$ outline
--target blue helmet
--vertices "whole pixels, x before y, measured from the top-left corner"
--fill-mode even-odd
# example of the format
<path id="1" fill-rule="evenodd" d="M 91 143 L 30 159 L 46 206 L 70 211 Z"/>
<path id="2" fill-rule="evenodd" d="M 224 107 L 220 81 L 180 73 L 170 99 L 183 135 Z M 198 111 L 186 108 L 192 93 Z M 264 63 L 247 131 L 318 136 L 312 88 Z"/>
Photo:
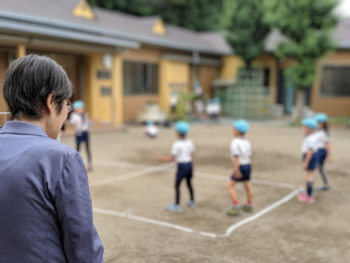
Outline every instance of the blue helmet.
<path id="1" fill-rule="evenodd" d="M 154 124 L 154 122 L 152 121 L 147 121 L 147 126 L 153 126 Z"/>
<path id="2" fill-rule="evenodd" d="M 243 134 L 244 134 L 249 131 L 249 123 L 245 120 L 242 119 L 238 120 L 233 123 L 233 127 L 238 131 Z"/>
<path id="3" fill-rule="evenodd" d="M 77 102 L 76 100 L 73 104 L 73 108 L 76 109 L 85 107 L 85 103 L 83 101 L 79 100 Z"/>
<path id="4" fill-rule="evenodd" d="M 184 136 L 185 135 L 189 132 L 190 128 L 189 124 L 187 122 L 183 121 L 180 121 L 176 123 L 175 128 L 175 129 L 179 134 Z"/>
<path id="5" fill-rule="evenodd" d="M 221 101 L 219 97 L 216 97 L 212 100 L 216 103 L 220 103 Z"/>
<path id="6" fill-rule="evenodd" d="M 306 118 L 302 120 L 301 123 L 303 125 L 309 128 L 314 130 L 315 129 L 317 128 L 317 121 L 315 119 L 311 118 Z"/>
<path id="7" fill-rule="evenodd" d="M 317 122 L 324 123 L 328 121 L 328 115 L 327 115 L 323 113 L 319 113 L 314 116 L 314 117 Z"/>

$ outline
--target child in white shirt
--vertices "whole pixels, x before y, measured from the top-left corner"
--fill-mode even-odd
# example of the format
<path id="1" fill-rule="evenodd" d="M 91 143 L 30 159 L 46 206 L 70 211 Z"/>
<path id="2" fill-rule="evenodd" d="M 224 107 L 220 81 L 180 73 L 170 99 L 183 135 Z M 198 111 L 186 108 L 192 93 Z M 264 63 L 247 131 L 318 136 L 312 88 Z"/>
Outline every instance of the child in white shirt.
<path id="1" fill-rule="evenodd" d="M 70 122 L 72 126 L 73 124 L 75 128 L 76 142 L 76 149 L 79 153 L 80 148 L 80 144 L 85 141 L 87 155 L 88 159 L 88 171 L 92 171 L 92 162 L 89 144 L 89 131 L 88 133 L 89 125 L 89 116 L 87 112 L 85 112 L 85 106 L 84 102 L 79 100 L 80 101 L 75 101 L 73 104 L 74 111 L 71 115 L 70 118 Z"/>
<path id="2" fill-rule="evenodd" d="M 175 203 L 167 207 L 167 211 L 182 212 L 182 209 L 180 205 L 180 186 L 182 179 L 186 179 L 187 185 L 190 195 L 190 199 L 187 203 L 188 206 L 192 208 L 196 207 L 196 203 L 194 201 L 194 196 L 192 184 L 193 171 L 193 167 L 192 162 L 194 157 L 195 149 L 194 145 L 192 141 L 186 137 L 189 131 L 189 126 L 186 122 L 180 121 L 175 126 L 176 133 L 179 139 L 173 143 L 171 152 L 171 156 L 160 156 L 158 159 L 159 161 L 168 162 L 176 161 L 178 167 L 177 169 L 175 185 L 176 197 Z"/>
<path id="3" fill-rule="evenodd" d="M 315 119 L 318 123 L 318 130 L 315 132 L 316 142 L 318 146 L 318 167 L 323 180 L 324 184 L 322 187 L 318 188 L 318 190 L 325 191 L 330 190 L 330 187 L 328 183 L 328 176 L 324 169 L 324 164 L 327 157 L 329 162 L 332 162 L 332 152 L 331 145 L 329 137 L 328 125 L 327 120 L 328 122 L 328 116 L 323 113 L 319 113 L 315 115 Z"/>
<path id="4" fill-rule="evenodd" d="M 251 212 L 253 209 L 252 204 L 253 194 L 252 185 L 250 180 L 251 172 L 251 158 L 252 152 L 250 142 L 245 138 L 245 134 L 249 131 L 249 125 L 247 121 L 243 120 L 238 120 L 233 123 L 233 133 L 236 138 L 232 140 L 230 149 L 231 155 L 233 162 L 233 168 L 234 172 L 227 184 L 227 189 L 230 196 L 232 200 L 233 206 L 227 213 L 229 215 L 236 215 L 240 213 L 241 209 L 238 199 L 237 194 L 234 187 L 237 182 L 243 182 L 246 190 L 247 196 L 247 204 L 242 207 L 243 211 L 247 212 Z"/>
<path id="5" fill-rule="evenodd" d="M 307 118 L 302 120 L 302 126 L 305 137 L 302 144 L 302 167 L 306 172 L 306 178 L 307 182 L 306 191 L 299 194 L 298 198 L 300 202 L 306 202 L 313 203 L 314 201 L 313 192 L 313 188 L 314 176 L 313 178 L 314 171 L 317 165 L 317 152 L 318 150 L 316 141 L 316 137 L 314 132 L 317 127 L 317 121 L 311 118 Z"/>

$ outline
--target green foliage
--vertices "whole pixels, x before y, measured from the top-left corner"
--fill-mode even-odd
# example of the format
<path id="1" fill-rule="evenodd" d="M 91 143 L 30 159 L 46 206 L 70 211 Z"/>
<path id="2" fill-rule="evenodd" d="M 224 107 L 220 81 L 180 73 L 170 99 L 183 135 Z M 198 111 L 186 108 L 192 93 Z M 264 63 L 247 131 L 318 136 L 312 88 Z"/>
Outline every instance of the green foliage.
<path id="1" fill-rule="evenodd" d="M 332 124 L 340 125 L 349 123 L 350 119 L 348 116 L 344 115 L 342 116 L 337 116 L 331 119 L 330 122 Z"/>
<path id="2" fill-rule="evenodd" d="M 225 8 L 230 0 L 152 0 L 89 0 L 91 5 L 96 6 L 140 16 L 150 16 L 157 15 L 163 18 L 164 22 L 197 31 L 205 31 L 218 30 L 222 29 L 227 21 L 228 13 L 229 9 Z"/>
<path id="3" fill-rule="evenodd" d="M 227 38 L 236 54 L 240 55 L 246 63 L 249 68 L 252 61 L 264 52 L 265 39 L 270 31 L 270 27 L 263 22 L 264 16 L 264 10 L 262 7 L 262 0 L 236 0 L 230 2 L 228 8 L 231 12 L 230 21 L 229 21 Z"/>
<path id="4" fill-rule="evenodd" d="M 316 74 L 315 63 L 317 59 L 331 51 L 334 47 L 331 36 L 332 30 L 337 22 L 337 18 L 332 11 L 339 1 L 335 0 L 264 0 L 265 17 L 264 21 L 271 26 L 279 29 L 289 40 L 283 41 L 278 47 L 275 53 L 279 58 L 283 60 L 291 58 L 297 61 L 298 63 L 286 71 L 287 76 L 291 79 L 295 87 L 299 89 L 306 89 L 310 88 L 315 79 Z"/>
<path id="5" fill-rule="evenodd" d="M 182 120 L 189 121 L 188 106 L 195 96 L 193 93 L 182 93 L 180 97 L 177 104 L 176 109 L 175 116 L 175 120 L 178 121 Z"/>

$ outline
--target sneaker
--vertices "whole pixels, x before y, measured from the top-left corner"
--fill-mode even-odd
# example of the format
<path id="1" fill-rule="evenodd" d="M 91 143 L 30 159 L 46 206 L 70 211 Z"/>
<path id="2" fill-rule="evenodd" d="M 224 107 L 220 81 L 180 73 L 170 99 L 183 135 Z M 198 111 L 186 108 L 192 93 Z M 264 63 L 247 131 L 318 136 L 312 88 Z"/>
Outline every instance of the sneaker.
<path id="1" fill-rule="evenodd" d="M 193 201 L 188 201 L 186 202 L 187 206 L 188 206 L 192 208 L 195 208 L 196 207 L 196 203 Z"/>
<path id="2" fill-rule="evenodd" d="M 179 213 L 183 212 L 182 211 L 182 209 L 180 205 L 173 204 L 169 206 L 165 209 L 168 211 L 173 211 Z"/>
<path id="3" fill-rule="evenodd" d="M 331 187 L 327 185 L 325 185 L 320 187 L 316 190 L 323 191 L 330 191 L 331 189 Z"/>
<path id="4" fill-rule="evenodd" d="M 314 197 L 312 196 L 309 197 L 306 192 L 303 192 L 298 195 L 298 199 L 301 203 L 302 202 L 314 203 L 315 201 Z"/>
<path id="5" fill-rule="evenodd" d="M 242 209 L 244 212 L 252 212 L 253 211 L 253 207 L 254 206 L 250 205 L 247 204 L 243 206 Z"/>
<path id="6" fill-rule="evenodd" d="M 241 209 L 239 206 L 234 206 L 229 210 L 227 211 L 227 215 L 232 216 L 238 215 L 240 213 Z"/>

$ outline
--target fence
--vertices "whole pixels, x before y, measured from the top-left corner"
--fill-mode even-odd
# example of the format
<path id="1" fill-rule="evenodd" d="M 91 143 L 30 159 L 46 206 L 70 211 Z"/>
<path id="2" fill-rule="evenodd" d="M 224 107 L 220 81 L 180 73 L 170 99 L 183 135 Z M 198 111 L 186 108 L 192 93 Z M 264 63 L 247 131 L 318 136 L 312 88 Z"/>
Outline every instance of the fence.
<path id="1" fill-rule="evenodd" d="M 269 116 L 269 104 L 268 100 L 269 92 L 269 87 L 264 87 L 264 74 L 262 70 L 256 69 L 251 70 L 240 70 L 238 73 L 238 77 L 236 83 L 232 85 L 224 87 L 219 87 L 215 88 L 215 95 L 221 99 L 222 110 L 222 114 L 227 117 L 236 118 L 243 118 L 252 120 L 267 119 Z"/>

